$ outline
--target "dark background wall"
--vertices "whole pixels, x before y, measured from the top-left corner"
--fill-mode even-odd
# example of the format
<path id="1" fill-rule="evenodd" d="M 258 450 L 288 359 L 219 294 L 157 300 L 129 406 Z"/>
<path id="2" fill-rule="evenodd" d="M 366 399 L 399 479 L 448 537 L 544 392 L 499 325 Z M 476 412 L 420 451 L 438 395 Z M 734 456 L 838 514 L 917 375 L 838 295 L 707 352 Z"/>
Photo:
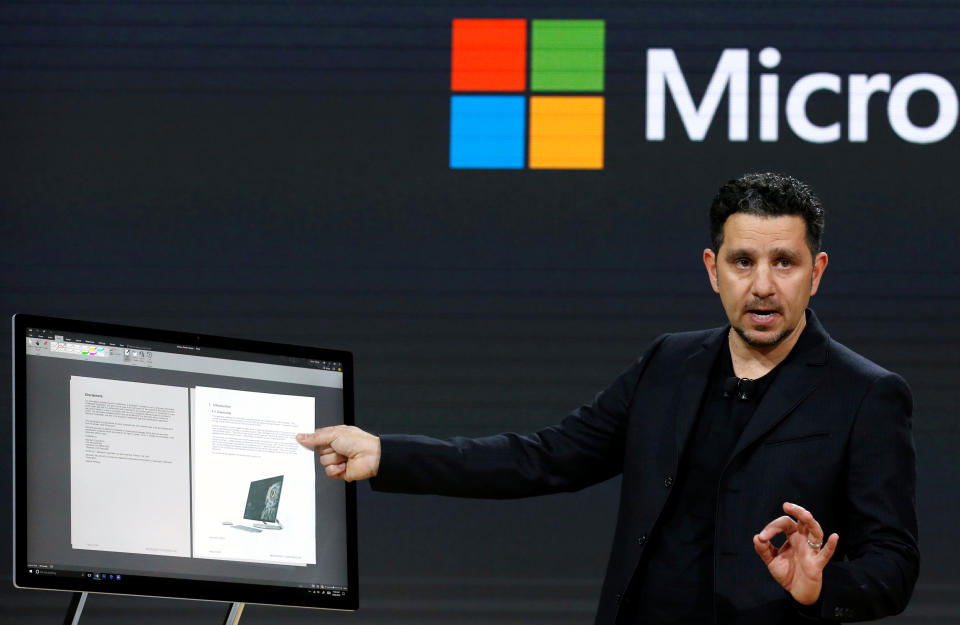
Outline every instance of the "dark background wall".
<path id="1" fill-rule="evenodd" d="M 814 306 L 834 338 L 906 377 L 914 389 L 923 562 L 918 592 L 902 623 L 948 623 L 960 618 L 953 519 L 960 514 L 955 482 L 960 366 L 958 132 L 928 146 L 906 143 L 889 128 L 884 93 L 871 100 L 869 142 L 846 141 L 847 94 L 815 94 L 808 106 L 814 122 L 843 121 L 844 139 L 820 146 L 796 139 L 783 118 L 783 99 L 796 78 L 814 72 L 889 74 L 937 73 L 960 88 L 960 9 L 952 2 L 637 3 L 567 2 L 103 2 L 8 2 L 0 6 L 0 191 L 4 244 L 0 249 L 1 313 L 30 312 L 349 349 L 357 355 L 357 423 L 376 432 L 418 432 L 442 436 L 534 429 L 554 422 L 602 388 L 659 333 L 719 325 L 725 317 L 705 278 L 699 255 L 707 243 L 706 210 L 718 184 L 749 170 L 782 170 L 810 182 L 829 209 L 825 243 L 831 262 Z M 445 622 L 591 622 L 616 515 L 615 482 L 579 493 L 512 502 L 484 502 L 375 494 L 360 486 L 361 612 L 348 615 L 253 607 L 244 621 Z M 606 167 L 600 171 L 465 171 L 448 169 L 451 20 L 456 17 L 595 18 L 606 19 Z M 724 48 L 748 48 L 751 62 L 750 141 L 733 144 L 727 140 L 726 98 L 704 141 L 690 141 L 669 100 L 665 142 L 644 140 L 646 49 L 673 47 L 698 102 Z M 97 596 L 91 600 L 85 622 L 210 622 L 221 609 L 211 604 Z M 757 52 L 768 45 L 780 49 L 780 141 L 757 141 Z M 67 595 L 10 589 L 8 568 L 0 581 L 0 621 L 18 623 L 58 619 Z M 928 93 L 911 99 L 910 117 L 920 126 L 933 122 L 936 101 Z M 9 475 L 9 428 L 0 441 L 1 468 Z M 0 517 L 0 532 L 10 536 L 10 517 Z M 7 539 L 0 560 L 10 561 Z"/>

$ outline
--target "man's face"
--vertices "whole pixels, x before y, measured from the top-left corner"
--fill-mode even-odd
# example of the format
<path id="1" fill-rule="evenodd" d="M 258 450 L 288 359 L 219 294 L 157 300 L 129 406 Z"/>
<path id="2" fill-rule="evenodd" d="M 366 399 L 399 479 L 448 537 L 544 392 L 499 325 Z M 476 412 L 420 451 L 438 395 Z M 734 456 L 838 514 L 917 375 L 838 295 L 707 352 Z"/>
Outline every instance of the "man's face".
<path id="1" fill-rule="evenodd" d="M 718 293 L 731 325 L 744 342 L 755 348 L 772 348 L 789 338 L 795 341 L 805 322 L 805 310 L 811 296 L 815 294 L 827 262 L 827 255 L 821 252 L 813 259 L 806 241 L 806 227 L 803 218 L 795 215 L 770 217 L 735 212 L 725 221 L 723 242 L 716 254 L 710 249 L 704 250 L 704 261 L 714 291 Z"/>

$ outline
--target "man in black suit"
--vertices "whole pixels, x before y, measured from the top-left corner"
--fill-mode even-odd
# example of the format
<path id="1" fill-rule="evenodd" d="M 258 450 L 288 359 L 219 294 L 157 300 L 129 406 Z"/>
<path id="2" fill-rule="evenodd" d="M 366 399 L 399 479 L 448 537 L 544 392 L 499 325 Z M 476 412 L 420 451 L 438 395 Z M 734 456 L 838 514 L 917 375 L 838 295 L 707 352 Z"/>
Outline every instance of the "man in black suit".
<path id="1" fill-rule="evenodd" d="M 316 450 L 328 476 L 349 480 L 373 478 L 375 490 L 477 497 L 523 497 L 582 488 L 623 473 L 617 529 L 595 623 L 762 624 L 873 619 L 904 610 L 918 573 L 914 451 L 911 432 L 912 399 L 905 381 L 831 340 L 807 304 L 817 290 L 828 261 L 820 246 L 824 210 L 808 187 L 793 178 L 772 174 L 748 174 L 721 187 L 710 209 L 712 246 L 702 253 L 711 286 L 719 295 L 730 325 L 714 330 L 662 335 L 608 388 L 557 425 L 529 435 L 506 434 L 476 439 L 440 440 L 414 436 L 374 436 L 353 427 L 337 426 L 299 437 L 301 444 Z M 786 537 L 778 547 L 771 541 L 781 533 Z"/>

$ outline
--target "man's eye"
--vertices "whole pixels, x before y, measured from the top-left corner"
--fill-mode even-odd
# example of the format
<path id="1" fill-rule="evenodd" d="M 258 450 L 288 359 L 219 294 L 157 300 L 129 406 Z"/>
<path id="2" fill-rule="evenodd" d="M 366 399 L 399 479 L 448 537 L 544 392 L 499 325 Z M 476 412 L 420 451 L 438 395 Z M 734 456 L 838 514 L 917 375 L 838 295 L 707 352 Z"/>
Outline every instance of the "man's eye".
<path id="1" fill-rule="evenodd" d="M 780 268 L 789 268 L 792 264 L 791 260 L 785 258 L 781 258 L 776 261 L 776 266 Z"/>
<path id="2" fill-rule="evenodd" d="M 739 268 L 746 268 L 750 266 L 750 260 L 746 258 L 741 258 L 734 261 L 735 266 Z"/>

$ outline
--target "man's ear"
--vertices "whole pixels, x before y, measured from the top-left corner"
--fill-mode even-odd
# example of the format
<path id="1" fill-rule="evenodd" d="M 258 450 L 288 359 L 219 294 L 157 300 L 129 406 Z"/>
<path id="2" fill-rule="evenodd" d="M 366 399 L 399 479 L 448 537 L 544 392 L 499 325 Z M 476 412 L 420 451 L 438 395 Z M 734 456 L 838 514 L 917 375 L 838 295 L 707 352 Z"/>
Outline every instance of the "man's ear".
<path id="1" fill-rule="evenodd" d="M 816 294 L 822 277 L 828 263 L 828 255 L 824 252 L 819 252 L 814 259 L 812 271 L 811 290 L 810 295 L 812 296 Z"/>
<path id="2" fill-rule="evenodd" d="M 708 274 L 709 281 L 715 293 L 719 293 L 717 274 L 716 256 L 712 249 L 706 248 L 703 252 L 703 261 Z"/>

